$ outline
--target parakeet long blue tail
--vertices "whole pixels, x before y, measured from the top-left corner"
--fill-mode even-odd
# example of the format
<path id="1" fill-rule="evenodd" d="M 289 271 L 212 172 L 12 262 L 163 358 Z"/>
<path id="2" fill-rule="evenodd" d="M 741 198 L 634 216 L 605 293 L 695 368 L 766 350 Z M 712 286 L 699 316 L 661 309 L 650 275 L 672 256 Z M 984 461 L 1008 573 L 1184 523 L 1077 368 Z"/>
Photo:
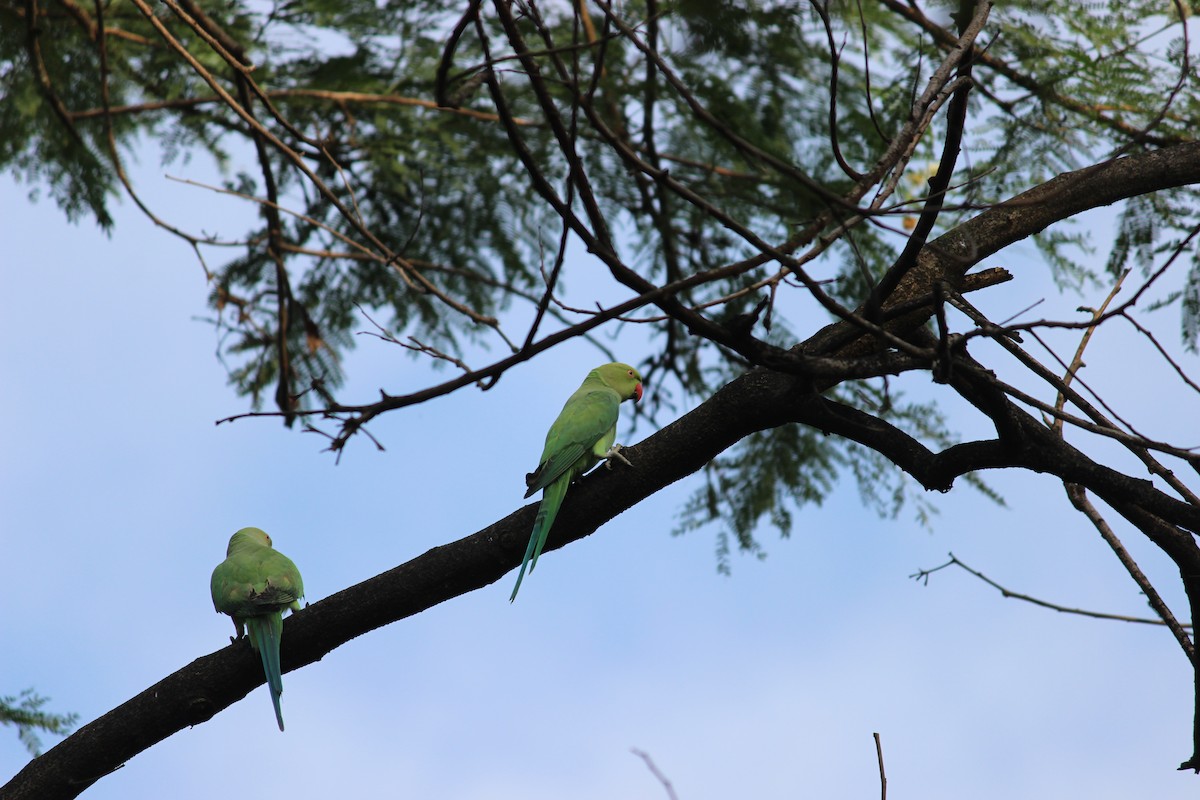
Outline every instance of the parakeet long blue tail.
<path id="1" fill-rule="evenodd" d="M 510 598 L 510 602 L 514 601 L 527 568 L 532 572 L 547 540 L 548 534 L 565 496 L 570 481 L 567 475 L 552 483 L 544 489 L 542 499 L 517 580 Z"/>
<path id="2" fill-rule="evenodd" d="M 278 612 L 270 615 L 250 617 L 246 620 L 247 631 L 252 645 L 260 654 L 278 725 L 280 731 L 284 731 L 284 724 L 281 712 L 280 699 L 282 691 L 282 683 L 280 661 L 280 645 L 282 630 L 282 614 Z"/>

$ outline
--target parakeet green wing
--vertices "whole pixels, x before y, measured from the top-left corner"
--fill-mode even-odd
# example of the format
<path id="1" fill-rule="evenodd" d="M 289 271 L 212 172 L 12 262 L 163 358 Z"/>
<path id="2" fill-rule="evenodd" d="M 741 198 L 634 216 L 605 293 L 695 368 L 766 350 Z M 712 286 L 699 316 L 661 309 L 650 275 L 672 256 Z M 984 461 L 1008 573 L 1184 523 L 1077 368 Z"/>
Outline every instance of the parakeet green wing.
<path id="1" fill-rule="evenodd" d="M 606 387 L 600 387 L 581 396 L 572 396 L 548 433 L 542 462 L 532 475 L 526 497 L 547 486 L 579 465 L 581 459 L 589 461 L 588 468 L 604 454 L 594 452 L 597 445 L 610 433 L 615 437 L 615 426 L 618 419 L 620 399 L 616 393 Z M 590 453 L 591 458 L 584 459 Z"/>

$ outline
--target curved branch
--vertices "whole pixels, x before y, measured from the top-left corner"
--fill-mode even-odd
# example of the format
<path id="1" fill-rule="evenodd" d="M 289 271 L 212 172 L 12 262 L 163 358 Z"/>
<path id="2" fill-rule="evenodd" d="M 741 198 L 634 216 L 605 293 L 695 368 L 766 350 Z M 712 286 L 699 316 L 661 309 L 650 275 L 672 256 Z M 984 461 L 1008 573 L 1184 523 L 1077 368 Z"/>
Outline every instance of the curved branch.
<path id="1" fill-rule="evenodd" d="M 263 683 L 261 665 L 247 644 L 239 642 L 196 660 L 87 725 L 32 762 L 0 790 L 5 800 L 57 800 L 72 798 L 132 757 L 185 727 L 203 723 Z M 435 548 L 391 570 L 310 605 L 286 620 L 281 665 L 286 673 L 311 663 L 358 636 L 494 582 L 520 563 L 537 506 L 532 503 L 470 536 Z M 805 393 L 793 378 L 759 371 L 733 381 L 697 409 L 625 452 L 634 466 L 596 472 L 573 488 L 559 515 L 546 547 L 550 551 L 586 536 L 629 507 L 694 471 L 751 432 L 782 424 Z"/>
<path id="2" fill-rule="evenodd" d="M 968 99 L 973 84 L 971 80 L 972 61 L 960 57 L 956 76 L 962 81 L 952 94 L 946 119 L 947 130 L 937 170 L 929 181 L 929 192 L 914 228 L 902 251 L 893 264 L 871 290 L 865 305 L 864 315 L 869 319 L 877 320 L 884 301 L 891 297 L 904 277 L 914 267 L 943 209 L 946 195 L 960 151 L 967 123 Z M 985 1 L 976 4 L 970 23 L 963 28 L 957 48 L 967 49 L 972 46 L 986 22 L 992 3 Z"/>
<path id="3" fill-rule="evenodd" d="M 1189 142 L 1146 153 L 1109 160 L 1080 170 L 1063 173 L 1042 184 L 988 208 L 928 243 L 918 256 L 916 267 L 907 273 L 883 306 L 886 315 L 888 309 L 932 294 L 934 284 L 943 280 L 957 290 L 969 269 L 1004 248 L 1077 214 L 1140 195 L 1200 182 L 1200 142 Z M 846 321 L 834 322 L 806 342 L 805 349 L 809 353 L 832 352 L 850 354 L 869 351 L 880 346 L 859 325 Z M 891 331 L 911 330 L 925 323 L 935 311 L 931 303 L 889 322 L 886 326 Z"/>
<path id="4" fill-rule="evenodd" d="M 693 472 L 751 433 L 799 421 L 852 438 L 880 451 L 933 488 L 947 488 L 955 475 L 987 467 L 1017 466 L 1053 474 L 1084 485 L 1115 507 L 1131 505 L 1162 520 L 1200 526 L 1200 510 L 1165 495 L 1146 481 L 1137 481 L 1098 465 L 1042 427 L 1043 438 L 1033 446 L 1015 449 L 1006 441 L 965 443 L 936 454 L 887 423 L 823 398 L 806 378 L 758 369 L 733 380 L 697 408 L 625 452 L 634 466 L 595 472 L 574 488 L 563 506 L 546 547 L 550 551 L 587 536 L 633 505 Z M 135 755 L 185 727 L 202 723 L 264 682 L 259 663 L 247 645 L 240 642 L 200 658 L 84 727 L 23 769 L 0 792 L 8 800 L 72 798 Z M 494 582 L 520 563 L 537 505 L 530 504 L 470 536 L 436 548 L 391 570 L 317 602 L 287 620 L 282 659 L 285 673 L 314 662 L 353 638 Z M 1189 545 L 1200 556 L 1190 537 L 1174 529 L 1164 536 L 1173 558 Z M 1038 427 L 1036 421 L 1016 409 L 1017 424 Z M 886 353 L 881 364 L 907 357 Z"/>

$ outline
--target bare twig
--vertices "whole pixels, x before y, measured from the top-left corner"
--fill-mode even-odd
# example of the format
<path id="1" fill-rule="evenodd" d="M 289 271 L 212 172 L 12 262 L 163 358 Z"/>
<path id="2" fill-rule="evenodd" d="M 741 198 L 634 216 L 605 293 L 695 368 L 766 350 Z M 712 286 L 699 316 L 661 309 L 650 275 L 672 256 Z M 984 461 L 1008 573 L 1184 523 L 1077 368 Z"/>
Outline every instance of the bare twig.
<path id="1" fill-rule="evenodd" d="M 883 755 L 881 741 L 881 737 L 878 732 L 874 732 L 873 735 L 877 756 L 880 777 L 881 793 L 881 800 L 886 800 L 887 796 L 887 781 L 885 772 Z"/>
<path id="2" fill-rule="evenodd" d="M 1125 547 L 1115 532 L 1088 498 L 1084 486 L 1068 482 L 1063 484 L 1068 498 L 1074 507 L 1089 519 L 1145 596 L 1162 621 L 1173 633 L 1190 660 L 1194 660 L 1195 652 L 1193 644 L 1155 588 Z M 1094 323 L 1085 330 L 1070 364 L 1066 364 L 1055 405 L 1056 411 L 1061 412 L 1065 404 L 1070 384 L 1084 364 L 1083 359 L 1084 352 L 1107 309 L 1118 293 L 1130 271 L 1126 270 L 1118 278 L 1098 309 L 1090 309 Z M 1181 495 L 1195 503 L 1195 496 L 1143 448 L 1132 448 L 1155 473 L 1167 475 L 1169 483 L 1181 490 Z M 1059 437 L 1064 437 L 1063 419 L 1060 415 L 1049 423 L 1052 431 Z M 1054 356 L 1053 352 L 1038 336 L 1038 341 Z M 1113 412 L 1105 405 L 1106 411 Z M 1092 392 L 1102 404 L 1102 400 Z M 1132 430 L 1132 426 L 1124 423 Z"/>
<path id="3" fill-rule="evenodd" d="M 466 108 L 439 106 L 435 101 L 401 95 L 305 88 L 262 89 L 263 96 L 273 99 L 308 99 L 328 101 L 335 104 L 380 105 L 393 105 L 419 108 L 491 122 L 498 121 L 498 115 Z M 193 108 L 197 106 L 223 103 L 222 97 L 214 95 L 201 97 L 181 98 L 116 106 L 110 108 L 111 115 L 137 114 L 161 110 Z M 90 108 L 71 113 L 75 120 L 101 116 L 105 113 L 103 108 Z M 516 125 L 527 126 L 535 124 L 530 119 L 517 117 L 514 121 Z"/>
<path id="4" fill-rule="evenodd" d="M 1098 309 L 1092 309 L 1093 324 L 1086 328 L 1081 338 L 1072 361 L 1067 367 L 1062 379 L 1064 389 L 1060 390 L 1056 398 L 1055 407 L 1059 412 L 1063 410 L 1066 400 L 1065 388 L 1069 386 L 1079 370 L 1084 366 L 1083 354 L 1106 311 L 1109 306 L 1119 292 L 1125 279 L 1129 275 L 1129 270 L 1125 270 L 1120 275 Z M 1055 418 L 1051 424 L 1052 429 L 1061 436 L 1063 423 L 1061 418 Z"/>
<path id="5" fill-rule="evenodd" d="M 960 296 L 955 298 L 955 306 L 981 327 L 963 336 L 968 340 L 972 334 L 990 336 L 1040 378 L 1066 397 L 1090 418 L 1092 423 L 1065 412 L 1053 405 L 1045 403 L 1003 382 L 996 381 L 995 385 L 1016 398 L 1043 412 L 1047 418 L 1061 419 L 1085 430 L 1112 438 L 1122 443 L 1147 464 L 1151 471 L 1163 477 L 1184 497 L 1190 499 L 1195 496 L 1183 485 L 1170 477 L 1170 471 L 1149 461 L 1146 450 L 1156 450 L 1174 455 L 1194 464 L 1198 459 L 1192 449 L 1177 448 L 1154 441 L 1138 433 L 1122 420 L 1130 432 L 1124 431 L 1059 377 L 1011 340 L 1010 334 L 1016 330 L 1034 331 L 1035 323 L 1001 327 L 991 322 L 977 309 Z M 1056 327 L 1090 328 L 1094 321 L 1074 324 L 1056 323 Z"/>
<path id="6" fill-rule="evenodd" d="M 1193 643 L 1183 627 L 1176 619 L 1166 604 L 1115 533 L 1088 498 L 1086 491 L 1081 485 L 1068 483 L 1064 485 L 1067 495 L 1073 506 L 1090 520 L 1145 595 L 1149 604 L 1159 616 L 1161 620 L 1171 631 L 1190 660 L 1195 660 L 1195 651 Z"/>
<path id="7" fill-rule="evenodd" d="M 951 566 L 957 566 L 978 578 L 999 591 L 1006 598 L 1017 599 L 1062 613 L 1073 614 L 1095 618 L 1153 625 L 1165 625 L 1164 620 L 1111 614 L 1063 606 L 1010 590 L 970 567 L 961 561 L 951 552 L 947 563 L 928 569 L 921 569 L 908 577 L 918 581 L 923 581 L 927 586 L 929 576 L 936 572 Z M 1191 622 L 1180 626 L 1191 629 Z"/>
<path id="8" fill-rule="evenodd" d="M 659 781 L 663 786 L 669 800 L 679 800 L 675 792 L 671 783 L 656 765 L 649 754 L 637 748 L 631 748 L 631 752 L 643 760 L 651 772 Z"/>
<path id="9" fill-rule="evenodd" d="M 861 180 L 862 174 L 853 169 L 846 161 L 840 147 L 838 136 L 837 96 L 838 86 L 838 70 L 841 58 L 841 53 L 835 42 L 832 25 L 826 3 L 821 0 L 811 0 L 811 5 L 822 21 L 826 35 L 831 70 L 829 87 L 830 93 L 828 121 L 830 130 L 829 134 L 831 149 L 840 168 L 853 181 Z"/>
<path id="10" fill-rule="evenodd" d="M 1155 349 L 1183 381 L 1194 391 L 1200 393 L 1200 385 L 1190 378 L 1177 361 L 1171 357 L 1164 347 L 1160 344 L 1154 334 L 1134 320 L 1132 316 L 1128 314 L 1120 315 L 1153 345 Z"/>

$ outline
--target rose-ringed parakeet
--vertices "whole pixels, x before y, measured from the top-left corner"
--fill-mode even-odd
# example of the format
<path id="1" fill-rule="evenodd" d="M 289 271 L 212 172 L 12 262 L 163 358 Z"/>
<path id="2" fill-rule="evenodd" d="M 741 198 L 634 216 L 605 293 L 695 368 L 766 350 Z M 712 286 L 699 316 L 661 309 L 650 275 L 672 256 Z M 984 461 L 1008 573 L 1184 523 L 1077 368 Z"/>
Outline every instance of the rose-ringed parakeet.
<path id="1" fill-rule="evenodd" d="M 260 655 L 280 731 L 285 730 L 280 707 L 282 687 L 280 663 L 280 646 L 283 610 L 300 610 L 299 600 L 304 593 L 301 575 L 293 562 L 286 556 L 273 549 L 270 537 L 260 529 L 249 527 L 237 531 L 229 541 L 226 559 L 214 569 L 211 579 L 211 593 L 215 611 L 232 616 L 238 639 L 248 632 L 250 644 Z"/>
<path id="2" fill-rule="evenodd" d="M 579 388 L 568 400 L 547 434 L 545 445 L 538 468 L 526 477 L 527 486 L 526 499 L 539 490 L 545 490 L 510 602 L 515 599 L 527 568 L 532 572 L 547 540 L 548 534 L 571 482 L 587 471 L 601 459 L 616 457 L 624 461 L 619 445 L 614 445 L 620 404 L 626 400 L 640 401 L 643 391 L 641 377 L 635 368 L 623 363 L 609 363 L 592 370 Z"/>

